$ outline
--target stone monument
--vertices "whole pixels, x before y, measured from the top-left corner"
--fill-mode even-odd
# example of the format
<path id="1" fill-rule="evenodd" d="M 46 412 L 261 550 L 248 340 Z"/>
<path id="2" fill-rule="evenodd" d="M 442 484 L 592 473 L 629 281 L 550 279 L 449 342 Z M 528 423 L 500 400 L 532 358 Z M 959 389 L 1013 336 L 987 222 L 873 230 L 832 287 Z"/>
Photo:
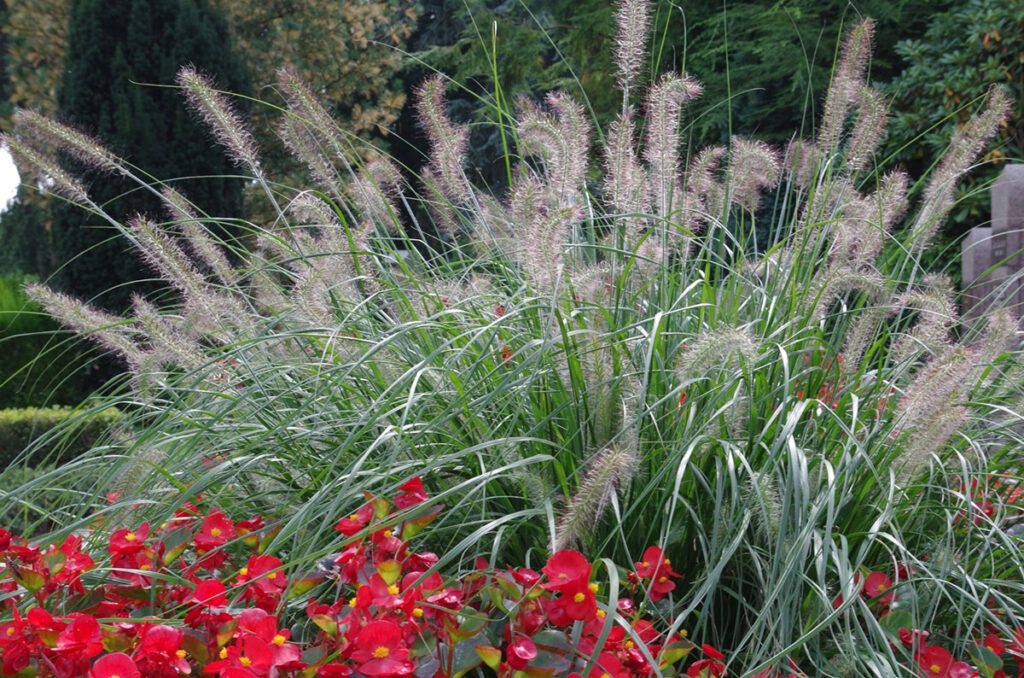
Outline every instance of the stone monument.
<path id="1" fill-rule="evenodd" d="M 1019 318 L 1024 316 L 1024 164 L 1006 165 L 990 189 L 992 218 L 992 226 L 974 228 L 962 242 L 961 256 L 963 294 L 962 311 L 964 317 L 975 317 L 996 306 L 1007 306 Z"/>

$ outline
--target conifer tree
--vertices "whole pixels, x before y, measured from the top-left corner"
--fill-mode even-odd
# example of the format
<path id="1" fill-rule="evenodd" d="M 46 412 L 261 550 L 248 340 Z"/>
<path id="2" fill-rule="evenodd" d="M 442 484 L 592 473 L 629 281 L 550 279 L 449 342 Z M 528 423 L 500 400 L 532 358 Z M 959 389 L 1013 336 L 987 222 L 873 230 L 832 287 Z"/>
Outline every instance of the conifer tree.
<path id="1" fill-rule="evenodd" d="M 235 173 L 228 159 L 186 109 L 180 93 L 172 86 L 177 69 L 187 63 L 212 76 L 224 90 L 245 93 L 249 88 L 246 70 L 232 57 L 226 22 L 205 0 L 76 0 L 72 8 L 65 69 L 58 92 L 58 117 L 94 134 L 100 141 L 152 176 L 168 181 L 211 217 L 241 215 L 243 181 L 227 177 Z M 77 208 L 60 204 L 53 208 L 51 225 L 52 263 L 61 265 L 53 281 L 60 287 L 90 297 L 102 294 L 101 303 L 112 308 L 126 306 L 133 282 L 153 276 L 124 252 L 126 245 L 116 232 L 98 220 L 85 218 Z M 159 201 L 113 176 L 92 173 L 91 194 L 120 220 L 140 212 L 163 219 Z M 194 181 L 188 177 L 222 177 Z"/>

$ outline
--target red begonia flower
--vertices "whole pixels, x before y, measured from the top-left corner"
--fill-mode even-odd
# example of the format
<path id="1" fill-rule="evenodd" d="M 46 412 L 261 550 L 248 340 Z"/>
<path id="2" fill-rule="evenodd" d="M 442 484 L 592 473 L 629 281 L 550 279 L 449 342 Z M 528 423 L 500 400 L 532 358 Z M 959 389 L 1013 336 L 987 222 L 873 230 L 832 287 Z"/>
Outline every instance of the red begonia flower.
<path id="1" fill-rule="evenodd" d="M 542 569 L 549 581 L 541 585 L 543 589 L 560 591 L 567 587 L 580 583 L 586 584 L 589 580 L 592 567 L 582 554 L 574 550 L 565 550 L 554 553 Z"/>
<path id="2" fill-rule="evenodd" d="M 414 671 L 414 663 L 408 660 L 409 651 L 404 642 L 402 630 L 396 623 L 386 620 L 375 620 L 363 627 L 353 642 L 354 648 L 350 658 L 359 665 L 355 668 L 359 673 L 377 678 L 393 676 L 406 676 Z"/>
<path id="3" fill-rule="evenodd" d="M 126 654 L 119 652 L 106 655 L 95 662 L 88 673 L 88 678 L 141 678 L 141 675 L 134 661 Z"/>

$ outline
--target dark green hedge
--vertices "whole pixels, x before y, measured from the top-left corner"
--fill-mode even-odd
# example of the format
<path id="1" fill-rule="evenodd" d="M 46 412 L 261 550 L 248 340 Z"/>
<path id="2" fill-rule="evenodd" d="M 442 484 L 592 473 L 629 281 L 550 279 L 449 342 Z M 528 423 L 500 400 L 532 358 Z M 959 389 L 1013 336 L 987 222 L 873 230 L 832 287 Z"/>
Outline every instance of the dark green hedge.
<path id="1" fill-rule="evenodd" d="M 0 356 L 0 409 L 49 405 L 78 405 L 110 376 L 96 358 L 96 351 L 83 339 L 70 336 L 23 293 L 22 286 L 33 278 L 17 274 L 0 275 Z M 7 245 L 6 213 L 0 220 L 0 241 Z"/>
<path id="2" fill-rule="evenodd" d="M 76 457 L 90 449 L 96 442 L 122 416 L 118 410 L 111 408 L 92 414 L 84 415 L 79 411 L 63 407 L 48 408 L 28 408 L 0 410 L 0 469 L 5 468 L 21 456 L 35 441 L 27 461 L 31 465 L 46 463 L 60 463 Z M 61 426 L 70 423 L 74 425 Z"/>

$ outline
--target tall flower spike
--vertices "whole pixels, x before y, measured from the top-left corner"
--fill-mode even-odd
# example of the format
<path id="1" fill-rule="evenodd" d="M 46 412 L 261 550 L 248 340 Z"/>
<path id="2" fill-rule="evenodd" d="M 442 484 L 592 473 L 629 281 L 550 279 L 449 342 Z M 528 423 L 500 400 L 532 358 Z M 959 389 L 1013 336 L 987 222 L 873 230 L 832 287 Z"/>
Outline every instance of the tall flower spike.
<path id="1" fill-rule="evenodd" d="M 149 343 L 156 363 L 171 364 L 190 370 L 197 368 L 204 363 L 203 350 L 198 341 L 181 331 L 175 317 L 165 317 L 161 315 L 158 308 L 138 295 L 132 295 L 132 303 L 138 325 Z"/>
<path id="2" fill-rule="evenodd" d="M 650 210 L 649 200 L 645 190 L 645 173 L 639 162 L 635 152 L 634 139 L 635 130 L 631 110 L 628 110 L 612 124 L 608 134 L 608 141 L 605 147 L 605 176 L 604 187 L 609 196 L 611 204 L 624 217 L 625 246 L 628 251 L 634 249 L 642 236 L 645 220 L 637 215 L 647 214 Z"/>
<path id="3" fill-rule="evenodd" d="M 792 182 L 797 186 L 804 189 L 809 188 L 816 182 L 820 170 L 821 152 L 814 143 L 799 139 L 794 139 L 787 146 L 784 157 L 783 163 L 789 173 Z"/>
<path id="4" fill-rule="evenodd" d="M 439 75 L 426 80 L 417 91 L 416 108 L 432 147 L 430 158 L 429 167 L 443 196 L 456 205 L 464 205 L 472 202 L 473 192 L 463 172 L 464 155 L 468 139 L 468 129 L 464 126 L 455 126 L 447 116 L 444 95 L 445 79 Z"/>
<path id="5" fill-rule="evenodd" d="M 20 171 L 35 175 L 37 180 L 49 189 L 79 205 L 93 206 L 84 187 L 79 180 L 30 146 L 8 135 L 0 135 L 0 145 L 9 151 Z"/>
<path id="6" fill-rule="evenodd" d="M 905 434 L 906 446 L 903 452 L 893 465 L 901 481 L 905 481 L 916 474 L 966 420 L 966 412 L 957 402 L 964 387 L 968 385 L 976 363 L 973 352 L 961 345 L 951 347 L 942 354 L 934 358 L 915 375 L 904 396 L 899 402 L 895 414 L 895 424 L 900 432 Z"/>
<path id="7" fill-rule="evenodd" d="M 182 194 L 170 187 L 164 187 L 161 191 L 167 210 L 172 220 L 179 220 L 186 239 L 195 256 L 204 264 L 225 284 L 231 284 L 237 281 L 238 277 L 223 251 L 201 222 L 193 206 Z"/>
<path id="8" fill-rule="evenodd" d="M 844 262 L 829 269 L 818 289 L 817 293 L 808 294 L 808 301 L 815 303 L 812 316 L 813 321 L 817 322 L 822 319 L 837 296 L 854 291 L 864 294 L 870 303 L 877 305 L 885 302 L 889 294 L 889 290 L 886 284 L 886 278 L 877 272 L 860 270 L 849 265 Z"/>
<path id="9" fill-rule="evenodd" d="M 144 352 L 135 340 L 136 328 L 122 318 L 108 314 L 91 306 L 42 285 L 29 283 L 25 287 L 25 292 L 34 301 L 38 303 L 51 315 L 70 328 L 112 350 L 133 366 L 139 365 L 145 357 Z"/>
<path id="10" fill-rule="evenodd" d="M 865 84 L 865 71 L 871 53 L 874 30 L 874 22 L 870 19 L 864 19 L 850 30 L 845 39 L 841 51 L 826 98 L 822 124 L 819 132 L 818 147 L 826 154 L 834 153 L 841 137 L 849 110 L 855 101 L 859 91 Z"/>
<path id="11" fill-rule="evenodd" d="M 697 339 L 684 353 L 677 369 L 677 376 L 684 381 L 698 378 L 724 362 L 735 362 L 740 356 L 749 364 L 756 360 L 759 350 L 758 343 L 747 328 L 723 327 L 711 332 L 707 332 Z"/>
<path id="12" fill-rule="evenodd" d="M 617 81 L 620 89 L 623 93 L 624 102 L 628 102 L 630 89 L 643 64 L 649 22 L 650 8 L 648 0 L 619 0 L 615 17 L 617 28 L 615 59 L 617 70 Z"/>
<path id="13" fill-rule="evenodd" d="M 648 113 L 647 136 L 644 155 L 650 166 L 650 183 L 656 215 L 664 219 L 671 219 L 672 204 L 679 178 L 679 125 L 683 105 L 700 95 L 702 87 L 695 79 L 675 74 L 666 74 L 649 92 L 647 104 Z"/>
<path id="14" fill-rule="evenodd" d="M 883 176 L 877 190 L 874 194 L 879 215 L 879 224 L 883 231 L 889 232 L 908 207 L 907 194 L 909 183 L 909 176 L 903 171 L 893 171 Z"/>
<path id="15" fill-rule="evenodd" d="M 615 493 L 628 486 L 638 469 L 639 461 L 634 452 L 620 445 L 610 444 L 592 456 L 583 472 L 575 493 L 568 501 L 555 532 L 553 551 L 561 550 L 579 542 L 582 536 L 594 529 Z"/>
<path id="16" fill-rule="evenodd" d="M 546 185 L 550 192 L 550 204 L 559 208 L 573 207 L 581 202 L 589 144 L 589 132 L 581 106 L 563 93 L 553 93 L 548 95 L 546 102 L 555 115 L 546 113 L 526 100 L 520 103 L 522 111 L 518 128 L 523 155 L 533 155 L 543 158 L 547 166 L 547 180 Z"/>
<path id="17" fill-rule="evenodd" d="M 920 252 L 928 246 L 954 203 L 954 194 L 958 178 L 968 169 L 991 139 L 997 134 L 1000 126 L 1010 114 L 1012 103 L 1004 87 L 996 86 L 989 90 L 985 107 L 981 113 L 975 116 L 962 128 L 956 132 L 951 141 L 950 148 L 933 174 L 925 189 L 921 209 L 911 229 L 911 247 L 913 252 Z"/>
<path id="18" fill-rule="evenodd" d="M 237 166 L 246 168 L 258 178 L 263 176 L 258 157 L 256 142 L 241 118 L 224 95 L 215 89 L 208 78 L 200 74 L 193 66 L 185 66 L 178 72 L 177 83 L 184 89 L 187 103 L 208 125 L 218 141 L 228 150 L 230 156 Z"/>
<path id="19" fill-rule="evenodd" d="M 845 261 L 855 268 L 863 268 L 871 265 L 884 246 L 885 238 L 907 207 L 906 195 L 908 184 L 907 174 L 901 172 L 891 172 L 881 178 L 878 189 L 870 196 L 857 196 L 844 206 L 842 212 L 836 219 L 833 229 L 833 238 L 830 256 L 830 265 Z"/>
<path id="20" fill-rule="evenodd" d="M 689 255 L 694 236 L 706 223 L 722 219 L 725 206 L 726 190 L 716 177 L 716 173 L 727 150 L 722 146 L 709 146 L 704 149 L 692 160 L 688 169 L 685 193 L 679 212 L 680 218 L 671 220 L 680 225 L 670 231 L 676 241 L 680 241 L 680 250 L 684 257 Z"/>
<path id="21" fill-rule="evenodd" d="M 282 68 L 277 73 L 279 85 L 284 93 L 290 111 L 307 127 L 310 134 L 317 137 L 333 146 L 338 158 L 348 171 L 352 170 L 345 148 L 344 140 L 339 136 L 336 123 L 296 73 L 288 68 Z"/>
<path id="22" fill-rule="evenodd" d="M 286 115 L 281 121 L 278 129 L 278 133 L 290 153 L 305 164 L 311 176 L 321 190 L 333 197 L 341 196 L 342 188 L 334 166 L 323 152 L 317 139 L 309 131 L 309 126 L 297 117 Z"/>
<path id="23" fill-rule="evenodd" d="M 122 172 L 124 168 L 119 158 L 92 138 L 74 129 L 29 110 L 20 109 L 15 112 L 15 125 L 49 142 L 55 147 L 68 152 L 89 167 L 109 172 Z"/>
<path id="24" fill-rule="evenodd" d="M 394 232 L 398 229 L 397 218 L 397 211 L 391 200 L 401 183 L 401 176 L 396 166 L 388 159 L 381 157 L 370 160 L 346 187 L 346 192 L 358 207 L 362 219 L 375 227 Z"/>
<path id="25" fill-rule="evenodd" d="M 217 293 L 205 280 L 182 249 L 152 221 L 139 217 L 129 222 L 129 232 L 139 247 L 143 257 L 164 279 L 180 291 L 187 309 L 195 315 L 194 319 L 197 329 L 229 342 L 231 327 L 248 322 L 248 316 L 241 304 L 235 297 Z"/>
<path id="26" fill-rule="evenodd" d="M 888 106 L 884 98 L 877 91 L 863 86 L 858 93 L 859 107 L 859 115 L 848 144 L 846 154 L 845 171 L 855 172 L 867 169 L 885 130 L 888 118 Z"/>
<path id="27" fill-rule="evenodd" d="M 954 292 L 952 282 L 947 276 L 930 274 L 922 280 L 922 289 L 903 293 L 895 301 L 896 306 L 917 311 L 917 319 L 909 334 L 900 337 L 895 343 L 891 351 L 892 359 L 898 363 L 914 358 L 922 352 L 929 354 L 937 354 L 950 346 L 950 333 L 958 318 L 954 301 Z"/>
<path id="28" fill-rule="evenodd" d="M 778 153 L 764 142 L 734 136 L 730 152 L 728 176 L 730 201 L 739 205 L 750 212 L 756 211 L 762 191 L 776 186 L 780 178 Z"/>

